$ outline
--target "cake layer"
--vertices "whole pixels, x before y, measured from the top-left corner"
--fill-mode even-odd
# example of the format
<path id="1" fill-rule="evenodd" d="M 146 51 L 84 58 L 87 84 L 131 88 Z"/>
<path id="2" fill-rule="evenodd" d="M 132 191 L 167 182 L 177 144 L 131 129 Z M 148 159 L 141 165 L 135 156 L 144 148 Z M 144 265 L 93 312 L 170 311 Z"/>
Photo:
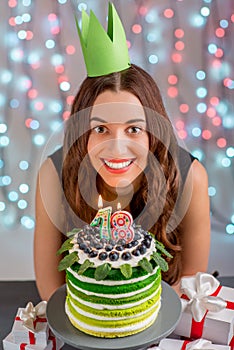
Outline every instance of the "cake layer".
<path id="1" fill-rule="evenodd" d="M 115 308 L 109 309 L 104 308 L 100 310 L 95 307 L 93 307 L 86 305 L 81 301 L 75 300 L 69 292 L 67 297 L 72 306 L 78 313 L 88 317 L 93 317 L 99 319 L 107 320 L 111 318 L 112 319 L 132 318 L 136 315 L 142 314 L 146 312 L 152 308 L 159 302 L 160 302 L 161 288 L 159 288 L 156 294 L 152 296 L 149 300 L 144 301 L 141 303 L 136 305 L 130 304 L 129 308 L 126 303 L 124 309 Z"/>
<path id="2" fill-rule="evenodd" d="M 138 319 L 136 323 L 129 322 L 123 325 L 122 320 L 119 325 L 113 323 L 112 321 L 109 326 L 103 327 L 103 322 L 96 325 L 91 325 L 85 321 L 87 321 L 86 317 L 83 317 L 82 320 L 76 318 L 71 311 L 67 302 L 66 301 L 65 309 L 66 307 L 66 312 L 69 318 L 71 323 L 77 328 L 86 333 L 92 335 L 99 337 L 113 338 L 116 337 L 122 337 L 134 334 L 144 330 L 152 325 L 156 319 L 160 308 L 160 303 L 155 307 L 154 311 L 151 311 Z"/>
<path id="3" fill-rule="evenodd" d="M 74 318 L 82 322 L 95 327 L 102 327 L 104 328 L 113 327 L 115 328 L 128 326 L 129 324 L 134 325 L 146 319 L 151 316 L 153 312 L 157 309 L 160 303 L 160 301 L 154 305 L 154 307 L 143 314 L 137 315 L 136 314 L 134 318 L 129 318 L 127 317 L 119 319 L 114 320 L 114 319 L 105 320 L 96 318 L 96 315 L 91 316 L 93 317 L 88 317 L 83 315 L 76 311 L 76 310 L 72 305 L 69 299 L 68 297 L 66 301 L 68 307 Z"/>
<path id="4" fill-rule="evenodd" d="M 137 277 L 133 278 L 133 274 L 130 279 L 125 278 L 119 270 L 119 269 L 111 270 L 106 279 L 102 280 L 95 280 L 94 275 L 95 274 L 85 274 L 86 270 L 82 275 L 77 273 L 78 269 L 73 267 L 68 268 L 67 271 L 68 272 L 73 275 L 76 279 L 82 282 L 89 283 L 93 283 L 108 286 L 113 286 L 130 284 L 138 282 L 143 280 L 152 275 L 160 276 L 161 272 L 159 266 L 156 266 L 153 270 L 151 274 L 148 273 L 141 268 L 138 269 L 145 273 L 137 275 Z M 93 277 L 88 277 L 91 275 Z"/>
<path id="5" fill-rule="evenodd" d="M 126 293 L 125 292 L 125 297 L 122 297 L 118 298 L 116 294 L 114 298 L 111 294 L 110 297 L 104 296 L 98 296 L 95 292 L 92 296 L 90 293 L 88 294 L 84 292 L 79 291 L 76 286 L 71 283 L 71 281 L 67 280 L 67 287 L 68 293 L 72 293 L 74 299 L 77 299 L 78 301 L 82 300 L 85 302 L 89 302 L 93 304 L 116 305 L 120 305 L 131 304 L 135 303 L 139 301 L 140 302 L 145 299 L 149 299 L 152 295 L 152 294 L 156 292 L 159 287 L 161 283 L 161 277 L 159 276 L 152 284 L 147 290 L 139 291 L 139 293 L 135 293 L 130 295 L 130 296 Z"/>
<path id="6" fill-rule="evenodd" d="M 126 280 L 126 284 L 118 285 L 106 285 L 96 284 L 96 280 L 94 279 L 90 280 L 93 282 L 86 282 L 79 280 L 79 276 L 76 277 L 68 271 L 67 272 L 67 279 L 73 283 L 73 285 L 75 285 L 79 291 L 89 294 L 93 294 L 93 293 L 102 295 L 102 296 L 106 294 L 108 295 L 112 295 L 113 299 L 116 295 L 123 295 L 131 292 L 133 295 L 135 292 L 139 292 L 154 282 L 157 278 L 159 274 L 156 272 L 155 274 L 147 276 L 146 277 L 145 279 L 138 281 L 134 283 L 129 283 Z"/>

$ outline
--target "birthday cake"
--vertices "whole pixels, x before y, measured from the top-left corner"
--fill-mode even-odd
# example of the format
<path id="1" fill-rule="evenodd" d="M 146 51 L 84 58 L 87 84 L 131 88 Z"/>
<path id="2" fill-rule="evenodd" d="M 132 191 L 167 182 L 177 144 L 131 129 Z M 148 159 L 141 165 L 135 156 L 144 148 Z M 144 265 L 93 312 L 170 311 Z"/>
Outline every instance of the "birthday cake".
<path id="1" fill-rule="evenodd" d="M 60 263 L 59 270 L 66 270 L 67 294 L 65 305 L 65 310 L 68 317 L 73 326 L 82 331 L 93 336 L 109 338 L 122 337 L 138 333 L 152 325 L 156 320 L 161 304 L 161 270 L 166 271 L 168 267 L 162 254 L 172 257 L 164 248 L 162 244 L 155 240 L 151 234 L 145 231 L 139 226 L 132 225 L 134 235 L 127 239 L 117 237 L 108 240 L 100 236 L 100 227 L 86 226 L 82 229 L 74 229 L 69 238 L 60 249 L 58 253 L 68 252 Z"/>

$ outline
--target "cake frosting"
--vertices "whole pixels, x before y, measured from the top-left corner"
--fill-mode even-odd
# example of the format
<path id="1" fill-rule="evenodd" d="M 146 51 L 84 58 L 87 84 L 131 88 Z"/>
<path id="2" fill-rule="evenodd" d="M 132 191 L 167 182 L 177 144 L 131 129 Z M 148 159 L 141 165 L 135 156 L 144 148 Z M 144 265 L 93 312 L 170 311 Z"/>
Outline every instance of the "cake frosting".
<path id="1" fill-rule="evenodd" d="M 140 332 L 149 327 L 156 321 L 161 305 L 161 269 L 166 270 L 167 262 L 162 258 L 161 253 L 167 253 L 161 243 L 157 242 L 151 234 L 145 231 L 139 226 L 133 225 L 134 231 L 134 239 L 128 243 L 123 239 L 116 240 L 99 238 L 99 228 L 88 225 L 81 229 L 74 229 L 71 236 L 62 246 L 58 253 L 67 252 L 59 267 L 60 271 L 66 269 L 66 279 L 67 293 L 65 305 L 65 310 L 68 317 L 73 326 L 86 333 L 98 337 L 110 338 L 127 336 Z"/>

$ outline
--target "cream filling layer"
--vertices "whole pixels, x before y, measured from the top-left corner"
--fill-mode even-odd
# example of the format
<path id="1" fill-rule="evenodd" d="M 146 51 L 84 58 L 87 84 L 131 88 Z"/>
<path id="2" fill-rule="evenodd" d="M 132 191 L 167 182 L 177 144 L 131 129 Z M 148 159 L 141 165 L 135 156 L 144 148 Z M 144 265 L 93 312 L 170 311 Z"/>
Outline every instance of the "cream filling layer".
<path id="1" fill-rule="evenodd" d="M 139 289 L 139 290 L 127 293 L 117 294 L 108 294 L 93 292 L 85 290 L 73 284 L 73 282 L 69 280 L 70 283 L 76 290 L 81 292 L 87 295 L 94 296 L 103 297 L 111 299 L 115 299 L 128 297 L 139 294 L 151 288 L 155 282 L 156 281 L 154 281 L 143 288 Z"/>
<path id="2" fill-rule="evenodd" d="M 149 308 L 146 309 L 134 315 L 129 316 L 115 317 L 108 317 L 102 316 L 87 312 L 80 308 L 71 301 L 73 300 L 70 300 L 70 302 L 72 306 L 75 310 L 76 312 L 85 316 L 91 318 L 98 320 L 106 320 L 108 321 L 113 320 L 130 319 L 143 315 L 156 307 L 156 305 L 160 303 L 160 298 L 158 301 Z M 126 310 L 126 305 L 125 308 Z"/>
<path id="3" fill-rule="evenodd" d="M 100 304 L 94 303 L 86 301 L 80 298 L 73 294 L 67 284 L 67 290 L 71 297 L 87 306 L 101 310 L 107 309 L 109 310 L 120 309 L 124 309 L 139 305 L 154 297 L 159 291 L 161 287 L 161 285 L 159 286 L 155 292 L 145 298 L 135 302 L 123 304 L 124 305 L 118 305 Z"/>
<path id="4" fill-rule="evenodd" d="M 122 285 L 135 283 L 146 279 L 151 276 L 155 274 L 159 268 L 160 267 L 156 266 L 152 273 L 142 276 L 140 276 L 140 277 L 127 280 L 121 280 L 117 281 L 105 280 L 98 281 L 92 278 L 87 277 L 82 275 L 80 275 L 71 269 L 70 267 L 67 269 L 76 279 L 87 283 L 105 285 L 109 286 L 118 285 Z"/>
<path id="5" fill-rule="evenodd" d="M 144 328 L 145 327 L 150 323 L 157 317 L 161 304 L 160 302 L 155 312 L 147 318 L 139 323 L 123 327 L 114 328 L 98 327 L 92 326 L 88 324 L 78 320 L 73 316 L 68 307 L 66 302 L 65 306 L 65 310 L 68 317 L 81 327 L 88 330 L 98 332 L 96 333 L 101 333 L 102 331 L 106 333 L 112 333 L 129 332 Z"/>

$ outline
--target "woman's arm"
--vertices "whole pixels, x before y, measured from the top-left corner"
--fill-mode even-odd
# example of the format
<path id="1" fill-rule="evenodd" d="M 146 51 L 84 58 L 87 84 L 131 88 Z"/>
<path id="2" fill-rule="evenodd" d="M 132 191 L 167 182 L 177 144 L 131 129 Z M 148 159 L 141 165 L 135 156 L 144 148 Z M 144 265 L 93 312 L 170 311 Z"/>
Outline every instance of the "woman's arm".
<path id="1" fill-rule="evenodd" d="M 58 265 L 61 257 L 56 256 L 56 252 L 60 247 L 62 243 L 62 234 L 60 230 L 62 223 L 61 219 L 62 215 L 61 194 L 61 188 L 57 174 L 53 164 L 49 158 L 43 164 L 38 175 L 36 191 L 36 223 L 34 237 L 34 264 L 37 287 L 40 295 L 43 300 L 48 300 L 55 290 L 65 282 L 65 278 L 64 273 L 58 272 Z"/>
<path id="2" fill-rule="evenodd" d="M 210 250 L 210 211 L 208 191 L 208 177 L 205 169 L 199 161 L 195 160 L 192 164 L 186 181 L 185 190 L 186 193 L 190 193 L 190 199 L 187 198 L 187 210 L 181 222 L 180 229 L 182 248 L 182 276 L 187 276 L 196 274 L 198 272 L 204 272 L 207 270 Z M 180 282 L 176 285 L 172 287 L 180 294 Z"/>

